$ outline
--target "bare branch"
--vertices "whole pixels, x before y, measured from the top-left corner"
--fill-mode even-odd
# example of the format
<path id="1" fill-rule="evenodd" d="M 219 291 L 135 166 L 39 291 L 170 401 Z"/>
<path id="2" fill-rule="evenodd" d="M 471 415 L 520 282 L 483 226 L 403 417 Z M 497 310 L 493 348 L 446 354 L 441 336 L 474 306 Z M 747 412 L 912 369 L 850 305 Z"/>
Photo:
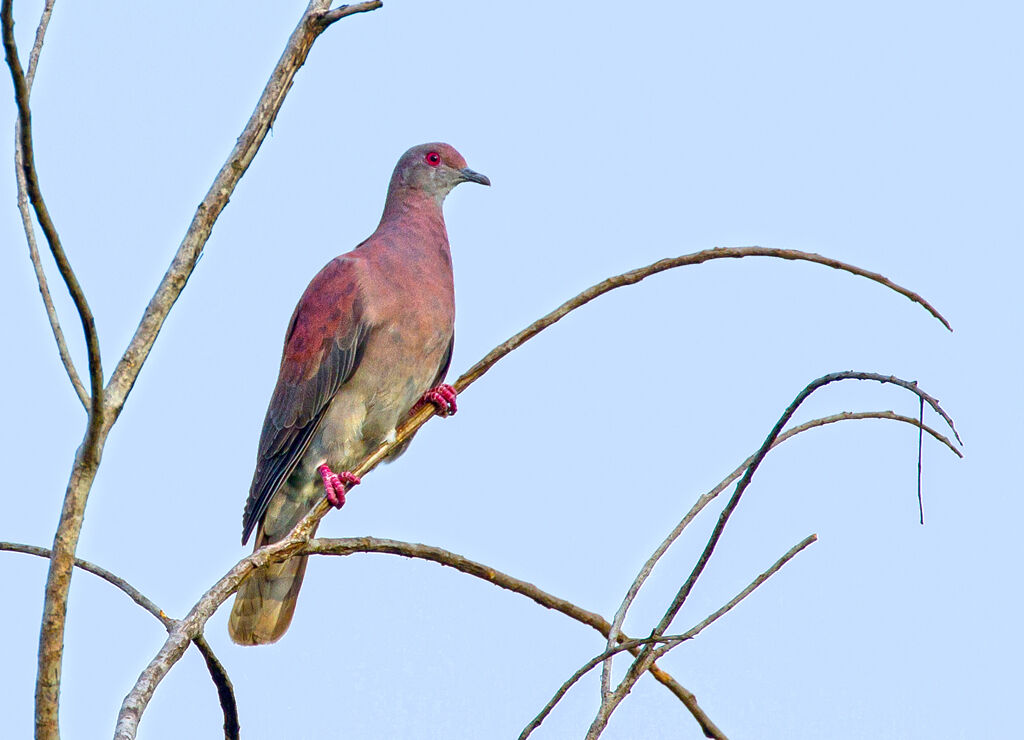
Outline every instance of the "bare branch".
<path id="1" fill-rule="evenodd" d="M 73 570 L 74 558 L 86 502 L 102 452 L 105 404 L 99 341 L 94 319 L 81 286 L 68 260 L 42 195 L 34 158 L 28 81 L 21 67 L 13 30 L 12 0 L 3 0 L 0 13 L 5 54 L 14 87 L 18 116 L 18 145 L 21 151 L 20 168 L 24 181 L 24 187 L 58 268 L 78 312 L 86 342 L 90 384 L 90 392 L 86 430 L 78 451 L 66 491 L 48 570 L 39 645 L 36 690 L 35 732 L 37 740 L 59 739 L 58 707 L 64 628 L 67 609 L 67 596 Z M 36 40 L 41 49 L 42 35 L 38 31 Z M 48 11 L 44 8 L 44 21 L 48 21 Z"/>
<path id="2" fill-rule="evenodd" d="M 847 379 L 868 380 L 897 385 L 911 391 L 930 405 L 948 423 L 956 438 L 960 441 L 950 418 L 935 399 L 918 388 L 917 383 L 875 373 L 845 371 L 825 375 L 808 384 L 797 396 L 779 419 L 744 473 L 733 494 L 720 514 L 718 521 L 704 549 L 691 573 L 677 593 L 670 606 L 651 636 L 657 636 L 664 633 L 684 603 L 707 564 L 730 517 L 760 464 L 771 449 L 785 426 L 801 404 L 817 390 L 831 383 Z M 588 740 L 599 737 L 611 713 L 623 699 L 637 677 L 646 670 L 646 664 L 653 656 L 653 648 L 645 646 L 613 693 L 602 697 L 601 707 L 588 732 Z"/>
<path id="3" fill-rule="evenodd" d="M 699 513 L 730 484 L 740 477 L 753 462 L 757 453 L 754 453 L 711 490 L 699 497 L 687 513 L 648 559 L 630 586 L 613 619 L 610 635 L 617 635 L 622 627 L 627 613 L 639 591 L 659 560 Z M 917 419 L 887 411 L 843 412 L 805 422 L 782 433 L 772 444 L 773 449 L 789 439 L 808 430 L 842 421 L 874 419 L 899 421 L 926 431 L 960 458 L 964 457 L 947 437 Z M 610 693 L 611 660 L 608 659 L 602 669 L 602 695 Z M 607 647 L 611 648 L 614 643 L 610 637 Z"/>
<path id="4" fill-rule="evenodd" d="M 811 534 L 795 545 L 782 556 L 771 566 L 728 602 L 682 635 L 682 640 L 688 640 L 693 638 L 710 625 L 736 606 L 798 554 L 819 539 L 816 534 Z M 655 659 L 660 658 L 666 651 L 661 648 L 657 648 Z"/>
<path id="5" fill-rule="evenodd" d="M 673 258 L 666 258 L 646 266 L 607 279 L 587 289 L 497 347 L 466 372 L 454 386 L 459 392 L 486 372 L 500 359 L 572 311 L 611 290 L 636 283 L 654 274 L 678 267 L 700 264 L 716 259 L 764 256 L 799 261 L 807 261 L 844 271 L 875 281 L 919 304 L 951 331 L 949 323 L 931 304 L 918 294 L 900 286 L 880 274 L 873 272 L 817 254 L 793 250 L 752 246 L 746 247 L 715 248 Z"/>
<path id="6" fill-rule="evenodd" d="M 576 682 L 597 665 L 621 652 L 630 650 L 653 643 L 672 644 L 677 645 L 681 643 L 683 638 L 679 634 L 674 636 L 654 637 L 627 640 L 613 647 L 607 649 L 587 662 L 562 684 L 542 710 L 524 729 L 519 736 L 519 740 L 526 740 L 543 722 L 561 699 Z"/>
<path id="7" fill-rule="evenodd" d="M 3 0 L 0 10 L 6 59 L 13 82 L 18 113 L 18 146 L 21 151 L 21 170 L 24 176 L 26 192 L 62 277 L 67 287 L 80 318 L 87 345 L 91 391 L 90 426 L 98 429 L 103 417 L 103 378 L 98 337 L 93 316 L 81 286 L 66 256 L 58 233 L 46 206 L 40 187 L 34 156 L 31 115 L 29 104 L 29 85 L 21 65 L 13 32 L 12 0 Z M 45 31 L 44 21 L 48 24 L 51 7 L 45 9 L 40 28 Z M 36 42 L 41 48 L 42 36 L 37 32 Z"/>
<path id="8" fill-rule="evenodd" d="M 572 675 L 556 692 L 550 701 L 522 732 L 518 740 L 524 740 L 539 726 L 569 689 L 584 675 L 600 663 L 607 664 L 618 653 L 645 645 L 661 644 L 657 649 L 657 657 L 659 658 L 685 641 L 692 639 L 704 629 L 732 609 L 800 552 L 818 539 L 813 533 L 792 548 L 763 573 L 728 602 L 689 630 L 679 635 L 621 641 L 617 646 L 608 646 L 604 652 L 589 661 Z M 705 734 L 709 738 L 725 738 L 720 734 Z"/>
<path id="9" fill-rule="evenodd" d="M 192 641 L 203 656 L 217 691 L 224 716 L 225 737 L 229 740 L 237 740 L 239 736 L 239 726 L 236 703 L 232 684 L 223 666 L 204 637 L 199 635 Z M 88 561 L 75 557 L 74 565 L 101 578 L 116 587 L 127 595 L 137 604 L 161 622 L 169 632 L 177 622 L 166 615 L 156 604 L 125 580 L 105 569 Z M 7 551 L 32 555 L 47 559 L 51 558 L 51 551 L 45 548 L 25 544 L 0 541 L 0 551 Z"/>
<path id="10" fill-rule="evenodd" d="M 378 0 L 373 0 L 375 1 L 359 3 L 352 5 L 343 5 L 331 10 L 325 12 L 320 16 L 319 21 L 325 28 L 341 19 L 354 14 L 375 10 L 383 6 L 383 3 Z"/>
<path id="11" fill-rule="evenodd" d="M 18 194 L 17 202 L 29 250 L 29 254 L 49 323 L 56 342 L 60 359 L 66 370 L 76 394 L 87 412 L 90 405 L 88 392 L 82 382 L 71 357 L 61 325 L 49 290 L 48 283 L 39 253 L 30 207 L 25 176 L 20 130 L 16 123 L 15 138 L 15 168 Z M 29 59 L 28 69 L 26 75 L 26 88 L 31 91 L 39 56 L 49 22 L 55 0 L 47 0 L 42 13 Z"/>
<path id="12" fill-rule="evenodd" d="M 227 204 L 237 184 L 249 167 L 274 121 L 299 69 L 303 65 L 314 42 L 330 24 L 322 21 L 330 6 L 330 0 L 311 0 L 289 40 L 284 52 L 275 67 L 245 128 L 200 205 L 169 267 L 145 311 L 134 335 L 115 369 L 107 387 L 110 424 L 118 416 L 128 396 L 166 318 L 192 273 L 217 219 Z M 380 1 L 349 6 L 335 19 L 381 7 Z"/>
<path id="13" fill-rule="evenodd" d="M 294 530 L 288 537 L 258 550 L 240 561 L 217 583 L 205 593 L 185 618 L 177 623 L 158 654 L 144 671 L 122 704 L 115 733 L 116 740 L 127 740 L 135 737 L 139 721 L 156 688 L 170 669 L 180 658 L 193 636 L 201 633 L 207 621 L 224 602 L 237 590 L 238 586 L 254 569 L 301 554 L 327 554 L 343 556 L 362 552 L 390 554 L 427 560 L 451 567 L 527 597 L 547 608 L 553 609 L 606 635 L 610 626 L 601 616 L 545 592 L 533 585 L 490 567 L 436 547 L 369 537 L 356 538 L 299 540 Z M 663 670 L 654 666 L 651 673 L 683 701 L 691 712 L 697 711 L 709 726 L 714 726 L 696 704 L 694 697 Z"/>

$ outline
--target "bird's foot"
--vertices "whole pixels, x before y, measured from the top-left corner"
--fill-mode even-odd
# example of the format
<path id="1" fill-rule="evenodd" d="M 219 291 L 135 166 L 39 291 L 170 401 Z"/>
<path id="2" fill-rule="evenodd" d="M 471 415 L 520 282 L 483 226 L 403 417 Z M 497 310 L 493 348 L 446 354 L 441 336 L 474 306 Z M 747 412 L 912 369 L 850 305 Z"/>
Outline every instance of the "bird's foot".
<path id="1" fill-rule="evenodd" d="M 445 384 L 440 384 L 425 393 L 415 408 L 425 403 L 433 404 L 437 409 L 438 415 L 445 417 L 453 415 L 457 412 L 457 405 L 456 403 L 457 393 L 451 385 Z"/>
<path id="2" fill-rule="evenodd" d="M 327 464 L 323 464 L 317 468 L 323 480 L 326 497 L 331 505 L 339 509 L 345 504 L 347 489 L 359 484 L 362 480 L 350 472 L 334 473 Z"/>

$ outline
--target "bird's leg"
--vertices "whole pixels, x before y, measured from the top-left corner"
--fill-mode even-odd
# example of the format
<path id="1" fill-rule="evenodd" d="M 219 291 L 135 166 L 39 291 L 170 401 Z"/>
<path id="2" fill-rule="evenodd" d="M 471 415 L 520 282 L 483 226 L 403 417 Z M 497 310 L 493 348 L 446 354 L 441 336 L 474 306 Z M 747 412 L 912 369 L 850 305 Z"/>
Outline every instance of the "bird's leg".
<path id="1" fill-rule="evenodd" d="M 440 384 L 425 393 L 414 409 L 425 403 L 432 403 L 437 409 L 438 415 L 445 417 L 453 415 L 457 412 L 457 406 L 456 401 L 457 393 L 451 385 L 445 384 Z"/>
<path id="2" fill-rule="evenodd" d="M 346 471 L 339 474 L 333 472 L 327 464 L 322 464 L 317 469 L 322 478 L 326 496 L 331 505 L 339 509 L 344 505 L 346 498 L 346 488 L 359 484 L 362 480 L 350 472 Z"/>

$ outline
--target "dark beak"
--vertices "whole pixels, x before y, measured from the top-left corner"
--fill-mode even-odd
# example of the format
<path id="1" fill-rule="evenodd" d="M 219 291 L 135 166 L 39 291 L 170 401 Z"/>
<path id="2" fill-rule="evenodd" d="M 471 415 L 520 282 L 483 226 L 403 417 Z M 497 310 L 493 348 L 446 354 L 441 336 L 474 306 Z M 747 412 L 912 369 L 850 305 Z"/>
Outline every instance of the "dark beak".
<path id="1" fill-rule="evenodd" d="M 491 185 L 489 178 L 482 174 L 475 172 L 467 167 L 460 170 L 462 181 L 467 181 L 489 186 Z"/>

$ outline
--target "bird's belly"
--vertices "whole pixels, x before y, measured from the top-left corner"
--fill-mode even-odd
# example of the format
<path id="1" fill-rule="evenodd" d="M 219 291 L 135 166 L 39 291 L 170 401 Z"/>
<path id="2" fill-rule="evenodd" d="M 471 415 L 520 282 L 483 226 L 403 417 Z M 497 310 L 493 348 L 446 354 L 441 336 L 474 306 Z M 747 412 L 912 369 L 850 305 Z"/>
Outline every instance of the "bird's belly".
<path id="1" fill-rule="evenodd" d="M 412 348 L 399 331 L 385 331 L 367 346 L 356 371 L 334 397 L 303 459 L 302 467 L 312 472 L 325 461 L 335 472 L 351 469 L 393 434 L 415 404 L 430 387 L 436 375 L 450 340 L 439 333 L 431 337 L 432 341 Z"/>

